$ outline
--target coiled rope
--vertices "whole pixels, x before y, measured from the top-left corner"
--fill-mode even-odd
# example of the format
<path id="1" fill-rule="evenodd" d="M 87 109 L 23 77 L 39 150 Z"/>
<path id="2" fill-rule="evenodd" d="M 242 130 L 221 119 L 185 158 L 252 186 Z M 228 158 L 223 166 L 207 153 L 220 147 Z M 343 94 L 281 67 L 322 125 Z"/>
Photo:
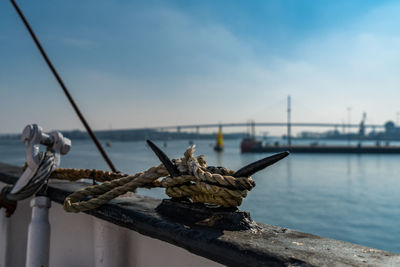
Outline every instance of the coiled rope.
<path id="1" fill-rule="evenodd" d="M 168 172 L 164 165 L 160 165 L 152 167 L 146 171 L 137 173 L 133 175 L 95 170 L 83 169 L 79 170 L 75 169 L 57 169 L 51 174 L 51 178 L 75 181 L 84 178 L 90 178 L 102 183 L 101 184 L 89 186 L 73 193 L 66 198 L 64 202 L 64 209 L 68 212 L 77 212 L 89 210 L 97 208 L 107 203 L 111 200 L 128 192 L 133 192 L 138 188 L 152 188 L 159 187 L 166 188 L 166 193 L 169 197 L 176 198 L 188 198 L 195 203 L 205 203 L 212 204 L 224 207 L 236 207 L 241 205 L 242 199 L 246 197 L 248 191 L 252 189 L 255 185 L 254 181 L 249 177 L 232 177 L 234 171 L 219 167 L 213 167 L 207 166 L 204 157 L 200 156 L 193 156 L 194 150 L 194 146 L 190 146 L 186 151 L 183 158 L 172 160 L 182 175 L 175 177 L 170 177 Z"/>

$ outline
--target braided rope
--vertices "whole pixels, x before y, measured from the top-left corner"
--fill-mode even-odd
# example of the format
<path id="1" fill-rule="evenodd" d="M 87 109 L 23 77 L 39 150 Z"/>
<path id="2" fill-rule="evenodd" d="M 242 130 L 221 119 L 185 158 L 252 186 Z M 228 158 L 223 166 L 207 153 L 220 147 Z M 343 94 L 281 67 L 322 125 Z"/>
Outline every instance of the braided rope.
<path id="1" fill-rule="evenodd" d="M 99 185 L 93 185 L 77 191 L 67 197 L 64 202 L 64 209 L 69 212 L 78 212 L 93 209 L 105 204 L 111 200 L 130 191 L 135 191 L 136 188 L 151 184 L 152 181 L 160 177 L 168 175 L 168 173 L 164 166 L 160 165 L 160 166 L 150 168 L 147 171 L 138 173 L 132 176 L 128 176 L 105 182 Z M 83 202 L 82 199 L 89 197 L 93 197 L 98 196 Z"/>
<path id="2" fill-rule="evenodd" d="M 125 174 L 114 172 L 105 171 L 93 169 L 82 169 L 62 168 L 58 168 L 60 169 L 56 169 L 51 175 L 51 178 L 56 179 L 74 181 L 79 180 L 83 178 L 87 178 L 94 179 L 99 182 L 111 181 L 112 180 L 117 179 L 128 176 L 129 175 Z"/>
<path id="3" fill-rule="evenodd" d="M 252 189 L 255 185 L 254 181 L 249 177 L 241 177 L 237 178 L 232 176 L 234 171 L 218 167 L 208 167 L 203 156 L 193 157 L 194 146 L 187 148 L 183 158 L 172 160 L 182 175 L 175 177 L 170 177 L 165 167 L 161 164 L 139 173 L 131 175 L 93 170 L 58 169 L 52 173 L 51 178 L 75 181 L 84 178 L 89 178 L 104 183 L 87 187 L 77 191 L 68 196 L 64 202 L 64 209 L 69 212 L 79 212 L 97 208 L 113 199 L 126 193 L 134 191 L 140 187 L 152 188 L 157 187 L 166 188 L 166 193 L 169 197 L 178 198 L 186 197 L 195 202 L 214 204 L 224 207 L 236 207 L 241 205 L 242 199 L 246 197 L 248 191 Z"/>

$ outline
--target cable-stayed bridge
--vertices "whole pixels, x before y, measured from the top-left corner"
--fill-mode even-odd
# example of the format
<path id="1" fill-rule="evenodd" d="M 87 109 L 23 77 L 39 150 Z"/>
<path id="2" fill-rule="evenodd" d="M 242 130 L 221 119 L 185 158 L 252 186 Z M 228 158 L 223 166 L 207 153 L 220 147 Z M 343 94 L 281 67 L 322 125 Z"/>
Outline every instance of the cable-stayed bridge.
<path id="1" fill-rule="evenodd" d="M 334 128 L 347 128 L 345 129 L 354 128 L 360 128 L 360 124 L 354 124 L 332 123 L 305 122 L 289 122 L 291 123 L 285 122 L 247 122 L 243 123 L 220 123 L 200 124 L 178 125 L 172 126 L 150 127 L 159 130 L 170 130 L 175 129 L 179 132 L 180 130 L 187 129 L 195 129 L 197 130 L 207 128 L 216 128 L 223 127 L 221 128 L 236 127 L 311 127 Z M 379 128 L 384 128 L 384 125 L 376 124 L 365 124 L 364 127 L 366 128 L 370 128 L 374 129 Z"/>

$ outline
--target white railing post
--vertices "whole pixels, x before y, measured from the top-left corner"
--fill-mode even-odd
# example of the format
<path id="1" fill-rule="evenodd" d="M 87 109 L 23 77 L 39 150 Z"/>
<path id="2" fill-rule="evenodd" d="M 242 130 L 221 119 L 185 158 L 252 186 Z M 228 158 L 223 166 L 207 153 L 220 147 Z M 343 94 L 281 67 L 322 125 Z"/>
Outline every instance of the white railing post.
<path id="1" fill-rule="evenodd" d="M 0 267 L 6 267 L 7 256 L 8 238 L 8 234 L 9 218 L 6 217 L 6 213 L 5 209 L 0 209 Z"/>
<path id="2" fill-rule="evenodd" d="M 51 202 L 49 198 L 44 196 L 37 196 L 31 200 L 32 214 L 32 218 L 29 227 L 28 231 L 27 250 L 26 267 L 42 267 L 40 266 L 48 267 L 49 265 L 50 232 L 50 224 L 48 218 L 48 212 L 51 205 Z"/>

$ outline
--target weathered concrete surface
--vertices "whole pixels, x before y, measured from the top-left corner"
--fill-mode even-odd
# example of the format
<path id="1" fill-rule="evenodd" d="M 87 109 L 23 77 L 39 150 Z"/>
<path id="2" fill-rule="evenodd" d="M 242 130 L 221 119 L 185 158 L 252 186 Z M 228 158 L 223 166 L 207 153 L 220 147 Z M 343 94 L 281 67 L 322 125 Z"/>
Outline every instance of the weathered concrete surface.
<path id="1" fill-rule="evenodd" d="M 161 200 L 138 196 L 130 198 L 119 198 L 100 208 L 86 213 L 121 226 L 136 231 L 144 235 L 162 240 L 186 249 L 191 252 L 229 266 L 400 266 L 400 255 L 357 245 L 350 243 L 321 237 L 275 226 L 260 224 L 250 230 L 238 231 L 217 230 L 198 226 L 189 226 L 164 217 L 157 213 L 156 209 Z M 65 197 L 71 192 L 80 188 L 86 184 L 52 181 L 48 190 L 50 198 L 55 202 L 62 203 Z M 18 176 L 18 169 L 8 165 L 0 164 L 0 181 L 12 184 Z"/>

